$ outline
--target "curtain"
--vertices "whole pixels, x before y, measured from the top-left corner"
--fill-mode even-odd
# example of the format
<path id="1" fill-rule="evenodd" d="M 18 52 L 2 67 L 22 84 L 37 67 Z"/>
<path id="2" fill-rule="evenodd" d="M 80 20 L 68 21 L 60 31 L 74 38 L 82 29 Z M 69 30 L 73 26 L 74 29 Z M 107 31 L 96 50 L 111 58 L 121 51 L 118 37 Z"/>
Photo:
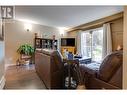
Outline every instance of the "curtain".
<path id="1" fill-rule="evenodd" d="M 104 58 L 104 57 L 112 52 L 112 41 L 111 32 L 110 23 L 107 23 L 103 25 L 103 45 L 102 54 L 102 58 Z"/>

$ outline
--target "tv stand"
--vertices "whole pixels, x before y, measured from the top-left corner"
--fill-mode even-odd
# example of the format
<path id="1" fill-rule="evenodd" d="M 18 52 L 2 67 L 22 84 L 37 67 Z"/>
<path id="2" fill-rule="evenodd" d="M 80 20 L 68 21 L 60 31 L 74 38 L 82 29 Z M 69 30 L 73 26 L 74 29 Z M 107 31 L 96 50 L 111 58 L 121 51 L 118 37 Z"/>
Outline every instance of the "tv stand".
<path id="1" fill-rule="evenodd" d="M 67 52 L 73 52 L 71 53 L 75 54 L 75 46 L 61 46 L 61 52 L 64 57 L 64 51 L 67 50 L 69 51 Z"/>
<path id="2" fill-rule="evenodd" d="M 65 50 L 68 50 L 68 52 L 72 52 L 74 55 L 76 51 L 75 42 L 75 38 L 61 38 L 61 51 L 62 55 L 66 58 L 64 52 L 65 54 Z"/>

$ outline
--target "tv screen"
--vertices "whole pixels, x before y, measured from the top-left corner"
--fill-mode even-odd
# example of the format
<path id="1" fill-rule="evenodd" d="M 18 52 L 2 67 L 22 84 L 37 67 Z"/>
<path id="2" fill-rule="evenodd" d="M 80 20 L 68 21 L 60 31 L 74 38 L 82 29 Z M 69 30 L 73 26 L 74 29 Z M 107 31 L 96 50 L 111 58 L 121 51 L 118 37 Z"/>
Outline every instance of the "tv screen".
<path id="1" fill-rule="evenodd" d="M 75 46 L 75 38 L 62 38 L 61 41 L 61 46 Z"/>

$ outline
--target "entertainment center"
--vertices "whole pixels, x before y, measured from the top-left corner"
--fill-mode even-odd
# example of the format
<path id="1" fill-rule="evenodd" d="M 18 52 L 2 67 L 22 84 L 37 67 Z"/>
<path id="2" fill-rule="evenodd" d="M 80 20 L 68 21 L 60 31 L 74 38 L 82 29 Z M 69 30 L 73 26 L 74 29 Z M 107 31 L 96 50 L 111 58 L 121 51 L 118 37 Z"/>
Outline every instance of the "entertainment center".
<path id="1" fill-rule="evenodd" d="M 76 53 L 75 42 L 75 38 L 61 38 L 61 52 L 63 56 L 66 49 L 68 52 L 72 52 L 74 55 Z"/>

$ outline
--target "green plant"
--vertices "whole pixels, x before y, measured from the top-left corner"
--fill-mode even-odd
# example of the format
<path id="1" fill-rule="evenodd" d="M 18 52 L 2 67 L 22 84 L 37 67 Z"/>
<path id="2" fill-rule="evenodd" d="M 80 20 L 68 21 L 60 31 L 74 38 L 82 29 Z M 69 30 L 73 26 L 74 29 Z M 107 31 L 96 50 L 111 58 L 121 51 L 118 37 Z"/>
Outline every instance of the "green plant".
<path id="1" fill-rule="evenodd" d="M 32 56 L 33 55 L 35 50 L 34 49 L 30 44 L 24 44 L 20 46 L 17 51 L 19 54 L 23 54 Z"/>

